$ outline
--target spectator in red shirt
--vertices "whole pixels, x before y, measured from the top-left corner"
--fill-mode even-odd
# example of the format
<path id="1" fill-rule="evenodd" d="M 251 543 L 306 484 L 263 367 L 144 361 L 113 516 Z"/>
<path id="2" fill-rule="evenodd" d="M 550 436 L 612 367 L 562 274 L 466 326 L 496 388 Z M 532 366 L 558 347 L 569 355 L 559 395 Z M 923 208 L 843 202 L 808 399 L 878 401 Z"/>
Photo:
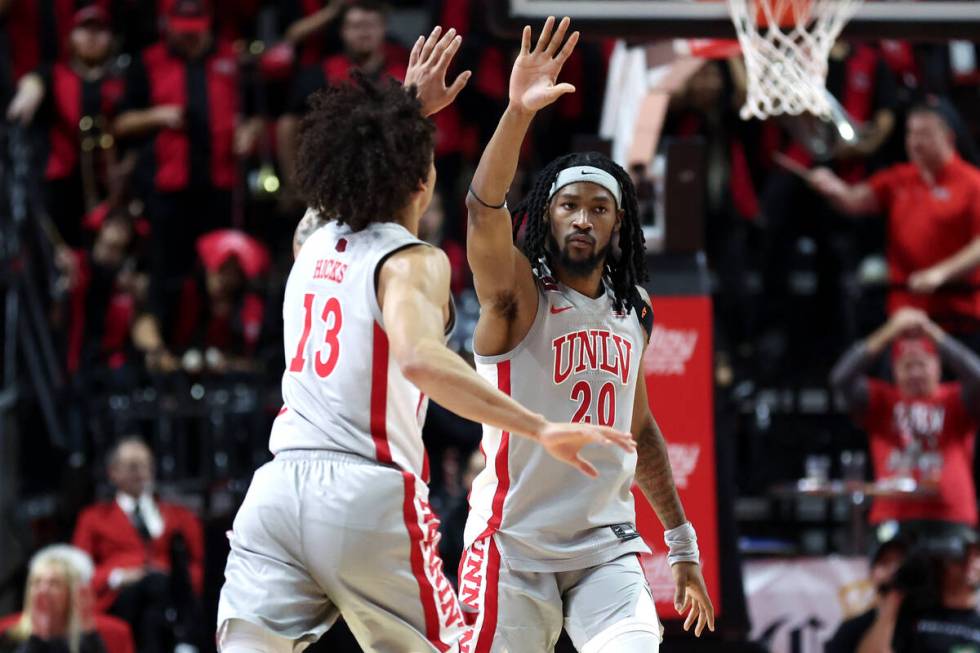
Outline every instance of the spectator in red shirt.
<path id="1" fill-rule="evenodd" d="M 295 176 L 296 137 L 300 116 L 305 113 L 307 98 L 316 91 L 329 86 L 347 83 L 354 70 L 373 79 L 389 77 L 403 82 L 408 65 L 408 50 L 400 45 L 386 40 L 387 6 L 377 0 L 351 0 L 343 10 L 340 20 L 340 33 L 343 51 L 327 57 L 320 62 L 303 68 L 297 76 L 290 91 L 285 115 L 278 122 L 279 161 L 287 183 L 291 183 Z M 441 187 L 449 183 L 449 175 L 445 175 L 440 165 L 446 157 L 458 153 L 461 148 L 459 116 L 454 106 L 450 105 L 432 117 L 436 125 L 436 164 L 440 171 L 439 183 Z"/>
<path id="2" fill-rule="evenodd" d="M 67 38 L 69 58 L 40 68 L 20 78 L 17 93 L 7 109 L 7 118 L 28 125 L 42 109 L 41 117 L 49 127 L 48 138 L 49 153 L 44 172 L 49 213 L 64 240 L 71 246 L 80 246 L 82 216 L 104 198 L 109 190 L 109 168 L 114 141 L 108 127 L 123 93 L 123 81 L 111 68 L 112 35 L 107 12 L 98 5 L 90 5 L 76 12 Z"/>
<path id="3" fill-rule="evenodd" d="M 980 170 L 964 162 L 955 151 L 950 110 L 945 103 L 935 100 L 921 105 L 910 111 L 906 127 L 906 147 L 911 163 L 897 165 L 877 173 L 864 183 L 849 185 L 825 167 L 810 172 L 809 183 L 841 210 L 852 215 L 886 212 L 888 216 L 888 238 L 887 253 L 890 281 L 899 287 L 890 293 L 888 307 L 890 314 L 907 305 L 922 309 L 948 329 L 958 334 L 975 333 L 980 320 Z M 943 287 L 959 282 L 963 287 Z"/>
<path id="4" fill-rule="evenodd" d="M 115 211 L 107 214 L 98 225 L 94 243 L 90 250 L 80 249 L 74 251 L 74 273 L 69 299 L 68 338 L 68 372 L 73 373 L 84 371 L 91 381 L 90 373 L 101 369 L 118 370 L 127 362 L 130 343 L 130 332 L 135 315 L 135 308 L 142 279 L 132 268 L 133 260 L 131 256 L 136 235 L 132 219 L 123 212 Z"/>
<path id="5" fill-rule="evenodd" d="M 141 317 L 134 335 L 136 347 L 147 353 L 147 363 L 151 370 L 165 371 L 176 369 L 179 355 L 181 368 L 190 373 L 200 373 L 205 367 L 212 373 L 252 371 L 256 366 L 255 353 L 261 337 L 264 318 L 264 301 L 250 286 L 269 266 L 269 253 L 263 245 L 248 235 L 236 230 L 220 230 L 203 235 L 197 242 L 199 261 L 196 272 L 185 279 L 179 302 L 181 310 L 171 331 L 166 331 L 150 316 Z"/>
<path id="6" fill-rule="evenodd" d="M 942 522 L 972 527 L 977 525 L 977 507 L 972 465 L 976 429 L 980 418 L 980 358 L 947 334 L 919 309 L 903 308 L 878 330 L 849 349 L 836 364 L 831 374 L 831 384 L 844 398 L 853 417 L 869 434 L 871 456 L 876 478 L 912 477 L 927 487 L 933 486 L 938 494 L 932 499 L 875 499 L 869 520 L 878 526 L 893 521 L 906 531 L 918 531 L 931 523 Z M 869 378 L 864 373 L 891 344 L 894 383 Z M 958 378 L 957 382 L 941 383 L 941 357 Z M 891 529 L 885 528 L 880 535 L 886 539 Z"/>
<path id="7" fill-rule="evenodd" d="M 114 0 L 0 0 L 0 17 L 8 37 L 13 76 L 15 80 L 45 64 L 51 64 L 63 58 L 68 34 L 73 28 L 73 17 L 76 11 L 90 5 L 98 5 L 104 12 L 109 10 Z"/>
<path id="8" fill-rule="evenodd" d="M 375 79 L 387 76 L 400 80 L 404 79 L 408 61 L 407 52 L 395 46 L 387 47 L 385 39 L 387 24 L 387 10 L 384 4 L 375 0 L 355 0 L 343 8 L 339 20 L 343 51 L 302 68 L 294 81 L 286 107 L 287 114 L 281 118 L 277 127 L 280 163 L 287 183 L 294 179 L 298 117 L 305 113 L 307 98 L 314 92 L 331 84 L 345 83 L 354 70 Z"/>
<path id="9" fill-rule="evenodd" d="M 183 279 L 194 260 L 195 237 L 209 230 L 231 225 L 231 192 L 236 182 L 236 157 L 253 149 L 262 123 L 257 119 L 243 120 L 241 115 L 238 61 L 229 43 L 212 39 L 210 6 L 203 0 L 174 0 L 166 17 L 165 40 L 147 49 L 140 58 L 134 59 L 127 80 L 125 110 L 114 123 L 119 136 L 131 139 L 146 138 L 140 169 L 143 186 L 149 186 L 147 212 L 151 223 L 154 246 L 151 250 L 151 302 L 154 312 L 167 329 L 172 327 Z"/>
<path id="10" fill-rule="evenodd" d="M 202 527 L 197 517 L 181 506 L 161 500 L 153 494 L 153 456 L 148 446 L 139 439 L 131 437 L 119 441 L 108 456 L 108 477 L 117 492 L 114 500 L 97 503 L 83 510 L 78 519 L 72 542 L 91 556 L 96 566 L 93 581 L 98 607 L 126 620 L 132 626 L 139 651 L 152 653 L 174 650 L 175 641 L 197 644 L 201 625 L 196 603 L 203 589 L 203 570 L 204 548 Z M 172 620 L 166 617 L 167 610 L 174 610 L 178 617 Z"/>

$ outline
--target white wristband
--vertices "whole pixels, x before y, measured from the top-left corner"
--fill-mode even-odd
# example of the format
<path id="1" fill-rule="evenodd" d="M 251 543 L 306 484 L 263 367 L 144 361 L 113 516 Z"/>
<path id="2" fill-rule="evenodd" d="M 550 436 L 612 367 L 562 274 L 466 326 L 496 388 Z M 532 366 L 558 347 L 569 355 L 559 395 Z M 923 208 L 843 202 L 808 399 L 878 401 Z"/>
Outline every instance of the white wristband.
<path id="1" fill-rule="evenodd" d="M 668 548 L 667 561 L 672 566 L 680 562 L 692 562 L 700 564 L 700 558 L 696 533 L 689 521 L 681 525 L 664 532 L 664 541 Z"/>

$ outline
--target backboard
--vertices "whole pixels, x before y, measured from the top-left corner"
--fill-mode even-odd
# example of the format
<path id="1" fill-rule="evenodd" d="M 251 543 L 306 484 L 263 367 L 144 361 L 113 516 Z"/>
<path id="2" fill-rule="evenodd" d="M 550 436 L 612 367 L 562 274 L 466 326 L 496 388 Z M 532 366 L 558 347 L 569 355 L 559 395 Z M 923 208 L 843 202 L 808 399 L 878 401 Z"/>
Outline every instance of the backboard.
<path id="1" fill-rule="evenodd" d="M 489 0 L 494 28 L 510 34 L 515 34 L 524 23 L 538 24 L 549 15 L 572 17 L 576 28 L 588 34 L 644 38 L 735 38 L 725 0 Z M 872 39 L 891 38 L 943 41 L 953 39 L 980 40 L 980 0 L 867 0 L 844 30 L 844 37 Z"/>

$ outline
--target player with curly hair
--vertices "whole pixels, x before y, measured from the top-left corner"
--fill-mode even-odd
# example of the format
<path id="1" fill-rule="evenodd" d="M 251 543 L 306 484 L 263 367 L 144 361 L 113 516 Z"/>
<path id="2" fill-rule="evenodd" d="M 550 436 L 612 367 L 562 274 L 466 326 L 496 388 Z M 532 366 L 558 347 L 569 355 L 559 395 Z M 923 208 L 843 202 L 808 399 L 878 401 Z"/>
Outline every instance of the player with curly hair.
<path id="1" fill-rule="evenodd" d="M 218 616 L 218 645 L 222 652 L 299 651 L 321 636 L 341 614 L 364 650 L 378 652 L 458 651 L 465 628 L 456 596 L 443 573 L 438 551 L 438 522 L 428 504 L 427 469 L 421 435 L 427 396 L 468 419 L 485 422 L 537 441 L 556 459 L 580 467 L 579 450 L 592 443 L 634 448 L 629 434 L 589 425 L 550 423 L 491 386 L 444 344 L 454 320 L 447 256 L 417 238 L 418 223 L 432 196 L 434 185 L 432 114 L 449 104 L 467 82 L 465 72 L 447 89 L 444 74 L 461 41 L 452 30 L 441 37 L 438 29 L 413 47 L 405 89 L 393 82 L 376 83 L 363 78 L 318 94 L 302 126 L 297 178 L 310 207 L 307 224 L 315 229 L 300 246 L 287 283 L 283 309 L 286 368 L 282 383 L 284 404 L 272 427 L 270 449 L 276 458 L 257 471 L 234 522 Z"/>
<path id="2" fill-rule="evenodd" d="M 588 450 L 588 465 L 596 479 L 587 480 L 554 463 L 535 442 L 511 438 L 507 430 L 485 424 L 482 447 L 489 463 L 473 484 L 459 575 L 462 608 L 476 617 L 473 638 L 476 653 L 553 650 L 563 626 L 582 653 L 647 653 L 658 650 L 662 631 L 637 553 L 650 552 L 636 530 L 632 486 L 634 479 L 665 527 L 668 556 L 676 586 L 674 604 L 697 634 L 714 626 L 713 609 L 703 581 L 694 529 L 687 521 L 674 484 L 664 439 L 649 409 L 642 364 L 653 318 L 648 296 L 639 285 L 645 279 L 644 248 L 635 189 L 626 171 L 599 153 L 577 153 L 557 158 L 538 174 L 529 193 L 511 215 L 504 200 L 516 170 L 521 146 L 535 113 L 575 89 L 567 83 L 556 84 L 558 74 L 575 47 L 578 31 L 565 40 L 570 20 L 548 18 L 535 48 L 531 48 L 531 28 L 525 26 L 521 50 L 511 73 L 508 106 L 478 165 L 468 195 L 468 256 L 481 309 L 473 343 L 478 372 L 519 401 L 551 419 L 604 425 L 634 433 L 637 451 Z"/>

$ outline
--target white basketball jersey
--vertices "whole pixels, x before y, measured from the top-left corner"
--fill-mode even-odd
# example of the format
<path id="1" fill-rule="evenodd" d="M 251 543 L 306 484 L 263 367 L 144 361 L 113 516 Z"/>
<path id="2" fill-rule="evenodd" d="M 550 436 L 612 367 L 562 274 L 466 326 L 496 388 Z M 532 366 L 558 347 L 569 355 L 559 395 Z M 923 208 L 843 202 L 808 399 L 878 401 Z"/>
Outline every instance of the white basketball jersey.
<path id="1" fill-rule="evenodd" d="M 484 426 L 482 444 L 488 465 L 474 480 L 470 498 L 471 510 L 464 536 L 466 546 L 493 532 L 502 556 L 511 569 L 530 572 L 567 571 L 594 566 L 631 552 L 650 552 L 635 530 L 635 512 L 631 490 L 637 456 L 614 446 L 586 448 L 583 455 L 598 469 L 599 477 L 592 480 L 577 470 L 551 457 L 541 446 L 523 437 L 513 437 L 500 429 Z M 537 279 L 539 298 L 535 321 L 523 341 L 509 353 L 497 356 L 476 356 L 476 368 L 482 376 L 523 405 L 552 421 L 596 423 L 630 431 L 637 376 L 640 372 L 646 333 L 635 311 L 615 312 L 611 289 L 593 300 L 548 277 Z"/>
<path id="2" fill-rule="evenodd" d="M 388 256 L 407 247 L 424 243 L 398 223 L 375 223 L 358 232 L 335 222 L 329 222 L 309 236 L 294 263 L 287 282 L 283 310 L 286 368 L 282 382 L 283 406 L 271 429 L 270 450 L 274 453 L 290 449 L 323 449 L 351 453 L 424 476 L 425 457 L 421 434 L 428 399 L 404 377 L 389 352 L 385 326 L 377 299 L 376 282 L 380 265 Z"/>

